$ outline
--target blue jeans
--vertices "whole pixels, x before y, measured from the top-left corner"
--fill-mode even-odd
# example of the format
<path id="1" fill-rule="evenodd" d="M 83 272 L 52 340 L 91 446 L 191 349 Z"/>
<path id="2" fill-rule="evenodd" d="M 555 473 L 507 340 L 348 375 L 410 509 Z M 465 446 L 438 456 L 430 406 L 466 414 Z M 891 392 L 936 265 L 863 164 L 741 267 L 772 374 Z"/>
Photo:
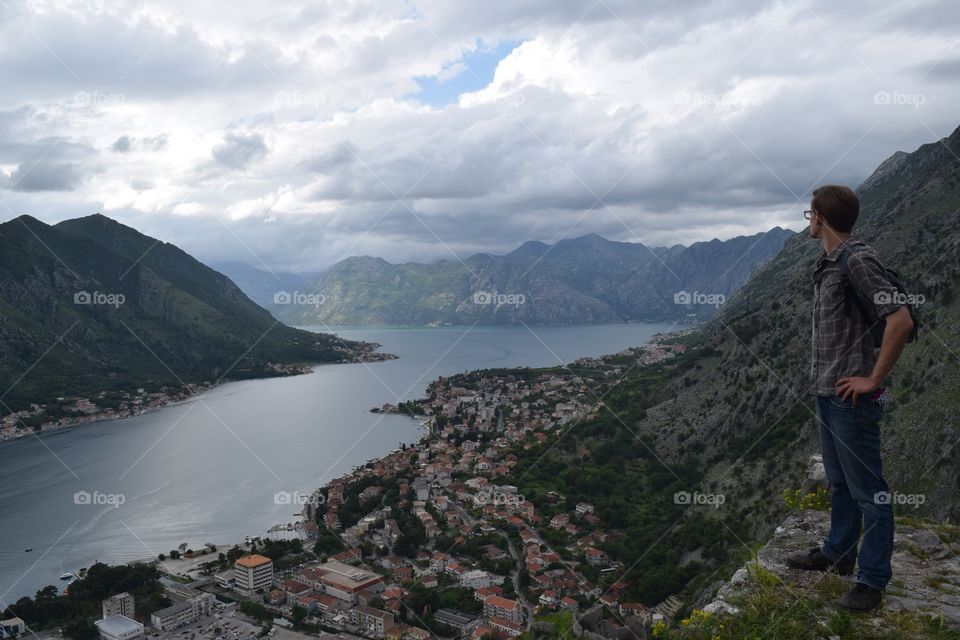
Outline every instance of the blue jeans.
<path id="1" fill-rule="evenodd" d="M 856 405 L 839 397 L 816 396 L 816 412 L 825 473 L 832 489 L 831 506 L 831 529 L 821 551 L 833 562 L 859 560 L 858 582 L 883 590 L 892 576 L 890 561 L 893 549 L 894 521 L 890 490 L 883 477 L 879 424 L 883 415 L 883 405 L 871 399 L 861 396 Z M 862 525 L 864 530 L 862 546 L 858 557 L 857 550 Z"/>

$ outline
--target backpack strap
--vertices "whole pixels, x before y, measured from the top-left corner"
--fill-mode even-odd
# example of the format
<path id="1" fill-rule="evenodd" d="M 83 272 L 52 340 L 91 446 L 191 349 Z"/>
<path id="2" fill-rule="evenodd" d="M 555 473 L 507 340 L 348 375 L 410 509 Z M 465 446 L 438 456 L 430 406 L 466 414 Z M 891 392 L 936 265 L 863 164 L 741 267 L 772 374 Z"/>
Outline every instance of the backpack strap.
<path id="1" fill-rule="evenodd" d="M 850 255 L 855 252 L 862 250 L 865 246 L 862 242 L 856 241 L 846 246 L 842 251 L 838 259 L 841 272 L 841 281 L 844 288 L 844 295 L 845 299 L 844 303 L 845 315 L 849 317 L 852 313 L 851 304 L 855 305 L 860 313 L 868 322 L 872 321 L 872 317 L 852 283 L 848 262 Z"/>

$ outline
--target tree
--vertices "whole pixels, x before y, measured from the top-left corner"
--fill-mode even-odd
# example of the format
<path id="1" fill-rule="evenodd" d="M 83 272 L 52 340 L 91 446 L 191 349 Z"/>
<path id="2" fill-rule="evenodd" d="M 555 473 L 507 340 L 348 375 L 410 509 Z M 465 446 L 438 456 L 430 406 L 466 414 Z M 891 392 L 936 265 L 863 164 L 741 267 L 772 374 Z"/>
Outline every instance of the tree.
<path id="1" fill-rule="evenodd" d="M 162 553 L 161 552 L 158 556 L 158 560 L 162 562 L 163 561 L 165 561 L 166 557 L 166 555 Z"/>
<path id="2" fill-rule="evenodd" d="M 99 632 L 95 624 L 89 619 L 85 618 L 81 618 L 63 627 L 63 632 L 65 636 L 74 640 L 97 640 L 99 637 Z"/>
<path id="3" fill-rule="evenodd" d="M 180 559 L 180 552 L 175 549 L 170 551 L 169 555 L 171 559 L 175 560 Z"/>

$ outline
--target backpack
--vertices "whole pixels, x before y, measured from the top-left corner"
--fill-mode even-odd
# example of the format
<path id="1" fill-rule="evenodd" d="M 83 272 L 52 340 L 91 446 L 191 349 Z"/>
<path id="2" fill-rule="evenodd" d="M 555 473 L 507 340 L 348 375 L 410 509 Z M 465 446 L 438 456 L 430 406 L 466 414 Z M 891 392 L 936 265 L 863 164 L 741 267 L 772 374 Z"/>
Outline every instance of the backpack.
<path id="1" fill-rule="evenodd" d="M 849 277 L 849 271 L 848 260 L 851 253 L 865 249 L 866 245 L 861 242 L 856 242 L 847 246 L 840 255 L 839 261 L 842 277 L 841 283 L 844 288 L 845 304 L 845 312 L 848 317 L 852 314 L 851 305 L 855 305 L 861 314 L 870 323 L 870 330 L 876 349 L 881 346 L 886 324 L 885 318 L 877 318 L 872 308 L 868 308 L 854 289 Z M 907 301 L 913 298 L 907 294 L 907 287 L 895 271 L 885 267 L 884 271 L 893 291 Z M 920 325 L 918 311 L 915 305 L 905 301 L 905 305 L 913 322 L 913 327 L 907 339 L 908 343 L 914 342 L 917 337 Z"/>

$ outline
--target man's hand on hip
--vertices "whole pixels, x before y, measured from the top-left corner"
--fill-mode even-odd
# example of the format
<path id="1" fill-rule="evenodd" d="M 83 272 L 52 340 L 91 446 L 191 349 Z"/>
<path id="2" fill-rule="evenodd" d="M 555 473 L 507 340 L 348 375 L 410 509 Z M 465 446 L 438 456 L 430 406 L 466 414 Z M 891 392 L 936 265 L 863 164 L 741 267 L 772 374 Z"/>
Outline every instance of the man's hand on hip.
<path id="1" fill-rule="evenodd" d="M 879 384 L 870 377 L 845 377 L 837 380 L 837 395 L 841 395 L 844 402 L 852 397 L 853 404 L 857 404 L 859 395 L 871 393 L 878 388 Z"/>

